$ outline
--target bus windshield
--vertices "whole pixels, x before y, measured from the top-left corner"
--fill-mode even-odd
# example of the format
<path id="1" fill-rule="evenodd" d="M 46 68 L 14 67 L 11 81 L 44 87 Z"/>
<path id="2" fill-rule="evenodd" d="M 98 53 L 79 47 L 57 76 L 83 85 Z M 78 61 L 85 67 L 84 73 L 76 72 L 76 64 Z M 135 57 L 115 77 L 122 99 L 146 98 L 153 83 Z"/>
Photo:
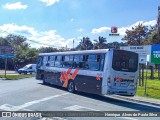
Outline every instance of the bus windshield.
<path id="1" fill-rule="evenodd" d="M 136 72 L 138 67 L 138 55 L 139 54 L 135 53 L 129 51 L 119 50 L 114 50 L 113 55 L 112 68 L 117 71 L 121 71 L 132 72 Z"/>

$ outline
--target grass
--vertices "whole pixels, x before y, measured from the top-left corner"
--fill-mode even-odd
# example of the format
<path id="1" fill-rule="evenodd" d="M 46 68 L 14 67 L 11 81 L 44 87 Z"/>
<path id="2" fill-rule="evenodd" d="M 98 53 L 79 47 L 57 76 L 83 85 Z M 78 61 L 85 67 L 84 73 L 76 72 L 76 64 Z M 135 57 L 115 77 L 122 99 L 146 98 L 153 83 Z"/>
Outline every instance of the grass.
<path id="1" fill-rule="evenodd" d="M 34 74 L 23 74 L 19 75 L 6 75 L 6 80 L 14 80 L 28 77 L 34 77 L 36 75 Z M 5 75 L 0 75 L 1 78 L 5 78 Z"/>
<path id="2" fill-rule="evenodd" d="M 136 95 L 137 96 L 147 97 L 152 98 L 160 99 L 160 80 L 158 80 L 158 73 L 154 73 L 154 75 L 155 79 L 153 80 L 152 80 L 149 78 L 150 74 L 150 72 L 148 72 L 147 74 L 148 78 L 147 76 L 146 92 L 146 95 L 145 92 L 145 86 L 138 86 L 137 92 Z M 144 75 L 144 85 L 146 81 L 146 72 Z"/>

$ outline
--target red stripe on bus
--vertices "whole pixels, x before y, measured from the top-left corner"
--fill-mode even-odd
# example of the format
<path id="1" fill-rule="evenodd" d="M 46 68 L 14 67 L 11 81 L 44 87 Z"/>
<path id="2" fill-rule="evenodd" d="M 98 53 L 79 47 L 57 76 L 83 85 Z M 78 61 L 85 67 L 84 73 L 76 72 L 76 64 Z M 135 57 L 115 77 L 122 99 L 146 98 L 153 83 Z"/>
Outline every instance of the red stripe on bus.
<path id="1" fill-rule="evenodd" d="M 79 70 L 77 68 L 72 75 L 72 79 L 74 80 L 77 75 L 77 74 Z"/>
<path id="2" fill-rule="evenodd" d="M 72 69 L 70 67 L 67 71 L 67 74 L 71 74 L 70 73 Z"/>

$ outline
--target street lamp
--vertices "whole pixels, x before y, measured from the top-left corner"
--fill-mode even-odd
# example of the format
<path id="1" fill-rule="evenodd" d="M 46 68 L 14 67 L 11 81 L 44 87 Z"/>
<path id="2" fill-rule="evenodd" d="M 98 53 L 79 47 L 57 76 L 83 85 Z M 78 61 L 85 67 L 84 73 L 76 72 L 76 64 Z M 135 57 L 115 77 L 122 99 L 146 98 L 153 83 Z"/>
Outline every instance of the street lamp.
<path id="1" fill-rule="evenodd" d="M 73 50 L 74 48 L 74 38 L 73 40 Z"/>

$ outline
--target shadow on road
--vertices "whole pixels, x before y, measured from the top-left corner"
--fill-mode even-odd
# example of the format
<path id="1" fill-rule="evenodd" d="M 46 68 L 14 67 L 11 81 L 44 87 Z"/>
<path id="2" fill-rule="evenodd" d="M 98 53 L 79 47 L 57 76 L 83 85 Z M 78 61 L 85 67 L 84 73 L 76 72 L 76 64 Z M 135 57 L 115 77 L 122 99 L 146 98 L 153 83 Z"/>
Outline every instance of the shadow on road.
<path id="1" fill-rule="evenodd" d="M 136 103 L 129 101 L 124 101 L 117 98 L 112 98 L 105 96 L 101 96 L 93 94 L 84 93 L 82 92 L 75 92 L 77 93 L 73 93 L 71 94 L 76 94 L 81 96 L 86 97 L 97 100 L 109 103 L 115 105 L 128 108 L 134 109 L 140 111 L 160 112 L 160 108 L 145 104 Z M 56 85 L 47 84 L 46 86 L 62 90 L 67 91 L 67 89 Z M 42 85 L 44 84 L 41 83 L 37 83 Z M 125 112 L 125 109 L 124 110 Z"/>

